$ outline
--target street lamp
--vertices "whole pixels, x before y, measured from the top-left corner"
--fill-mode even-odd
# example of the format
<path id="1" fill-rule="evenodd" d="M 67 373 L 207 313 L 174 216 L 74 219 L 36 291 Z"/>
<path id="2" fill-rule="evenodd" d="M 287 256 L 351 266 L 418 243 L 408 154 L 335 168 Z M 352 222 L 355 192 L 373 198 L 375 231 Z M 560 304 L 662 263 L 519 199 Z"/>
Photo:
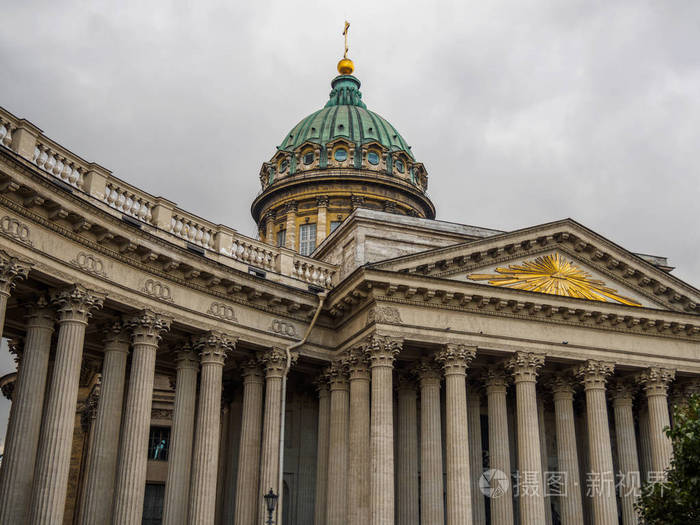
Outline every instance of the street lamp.
<path id="1" fill-rule="evenodd" d="M 263 496 L 265 501 L 266 507 L 268 514 L 268 519 L 265 525 L 275 525 L 275 522 L 273 520 L 273 514 L 277 505 L 278 495 L 273 492 L 272 488 L 270 488 L 269 492 Z"/>

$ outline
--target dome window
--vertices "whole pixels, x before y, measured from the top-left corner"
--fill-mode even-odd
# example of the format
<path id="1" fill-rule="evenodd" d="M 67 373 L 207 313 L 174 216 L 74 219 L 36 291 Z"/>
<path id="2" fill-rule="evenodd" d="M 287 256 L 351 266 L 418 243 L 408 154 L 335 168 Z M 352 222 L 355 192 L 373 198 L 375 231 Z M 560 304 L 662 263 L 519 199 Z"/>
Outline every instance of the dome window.
<path id="1" fill-rule="evenodd" d="M 342 124 L 338 125 L 338 130 L 340 130 L 340 131 L 344 130 L 344 126 L 345 125 Z"/>
<path id="2" fill-rule="evenodd" d="M 395 165 L 399 173 L 404 173 L 405 169 L 405 166 L 403 161 L 401 160 L 397 160 L 395 163 Z"/>
<path id="3" fill-rule="evenodd" d="M 285 159 L 286 160 L 282 160 L 279 166 L 279 172 L 282 173 L 286 172 L 288 165 L 288 161 Z"/>
<path id="4" fill-rule="evenodd" d="M 343 148 L 339 148 L 335 150 L 334 155 L 335 160 L 339 162 L 344 162 L 348 157 L 348 153 L 346 149 Z"/>
<path id="5" fill-rule="evenodd" d="M 378 153 L 374 151 L 370 151 L 369 153 L 368 151 L 367 159 L 370 164 L 374 165 L 378 165 L 380 160 L 379 157 Z"/>
<path id="6" fill-rule="evenodd" d="M 303 154 L 303 161 L 305 165 L 309 165 L 313 163 L 314 159 L 314 155 L 313 151 L 309 151 Z"/>
<path id="7" fill-rule="evenodd" d="M 369 127 L 368 130 L 369 133 L 372 133 L 373 132 L 373 128 L 371 127 Z"/>

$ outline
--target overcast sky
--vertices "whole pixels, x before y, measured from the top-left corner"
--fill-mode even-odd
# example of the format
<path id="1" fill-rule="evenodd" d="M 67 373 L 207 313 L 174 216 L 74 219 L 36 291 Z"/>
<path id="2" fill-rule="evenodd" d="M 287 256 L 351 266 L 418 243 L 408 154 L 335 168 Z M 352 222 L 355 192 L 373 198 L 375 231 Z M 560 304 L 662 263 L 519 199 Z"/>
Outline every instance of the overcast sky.
<path id="1" fill-rule="evenodd" d="M 669 257 L 675 275 L 696 286 L 700 284 L 700 233 L 698 228 L 700 112 L 700 1 L 470 1 L 410 3 L 355 0 L 351 2 L 276 1 L 116 2 L 38 1 L 5 2 L 2 8 L 0 105 L 39 126 L 45 134 L 84 158 L 109 168 L 115 175 L 147 191 L 174 201 L 182 208 L 252 235 L 255 230 L 248 207 L 259 188 L 258 171 L 287 133 L 301 119 L 325 103 L 343 45 L 341 33 L 344 19 L 350 20 L 350 51 L 367 105 L 394 124 L 429 171 L 429 191 L 440 219 L 507 230 L 571 217 L 630 250 Z M 9 356 L 1 355 L 0 370 L 9 366 Z"/>

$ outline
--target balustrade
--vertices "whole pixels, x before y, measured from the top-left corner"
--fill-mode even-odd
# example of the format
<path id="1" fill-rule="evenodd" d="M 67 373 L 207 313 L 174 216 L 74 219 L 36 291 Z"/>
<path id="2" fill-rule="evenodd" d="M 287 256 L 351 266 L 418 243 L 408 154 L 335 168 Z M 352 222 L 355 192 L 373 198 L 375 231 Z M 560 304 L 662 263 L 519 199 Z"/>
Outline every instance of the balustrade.
<path id="1" fill-rule="evenodd" d="M 230 255 L 233 258 L 245 263 L 272 271 L 276 271 L 277 267 L 278 250 L 271 247 L 271 246 L 261 242 L 256 242 L 249 238 L 244 238 L 238 237 L 233 239 Z"/>
<path id="2" fill-rule="evenodd" d="M 214 248 L 214 237 L 216 229 L 213 225 L 204 223 L 202 220 L 198 220 L 179 211 L 173 213 L 171 224 L 170 232 L 177 236 L 182 238 L 193 244 L 209 249 Z"/>
<path id="3" fill-rule="evenodd" d="M 295 258 L 292 270 L 292 277 L 319 286 L 330 288 L 332 284 L 333 277 L 336 271 L 334 265 L 326 265 L 322 263 L 308 259 L 299 259 Z"/>
<path id="4" fill-rule="evenodd" d="M 118 183 L 115 179 L 109 179 L 105 185 L 105 190 L 104 201 L 111 207 L 123 213 L 131 216 L 148 223 L 152 223 L 152 214 L 153 204 L 144 194 L 138 193 L 123 185 Z"/>

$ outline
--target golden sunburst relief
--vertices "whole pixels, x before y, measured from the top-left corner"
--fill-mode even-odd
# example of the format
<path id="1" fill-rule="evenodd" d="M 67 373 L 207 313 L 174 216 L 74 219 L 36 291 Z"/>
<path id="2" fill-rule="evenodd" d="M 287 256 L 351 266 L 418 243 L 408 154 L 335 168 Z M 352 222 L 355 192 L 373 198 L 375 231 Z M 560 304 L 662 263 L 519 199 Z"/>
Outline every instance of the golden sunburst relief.
<path id="1" fill-rule="evenodd" d="M 472 280 L 488 280 L 491 285 L 564 296 L 607 302 L 616 302 L 632 306 L 642 306 L 638 302 L 630 298 L 619 295 L 616 290 L 606 286 L 603 281 L 592 278 L 591 274 L 577 267 L 571 261 L 567 261 L 558 254 L 539 257 L 532 261 L 526 261 L 521 264 L 510 265 L 506 268 L 496 268 L 496 274 L 471 274 L 466 277 Z"/>

